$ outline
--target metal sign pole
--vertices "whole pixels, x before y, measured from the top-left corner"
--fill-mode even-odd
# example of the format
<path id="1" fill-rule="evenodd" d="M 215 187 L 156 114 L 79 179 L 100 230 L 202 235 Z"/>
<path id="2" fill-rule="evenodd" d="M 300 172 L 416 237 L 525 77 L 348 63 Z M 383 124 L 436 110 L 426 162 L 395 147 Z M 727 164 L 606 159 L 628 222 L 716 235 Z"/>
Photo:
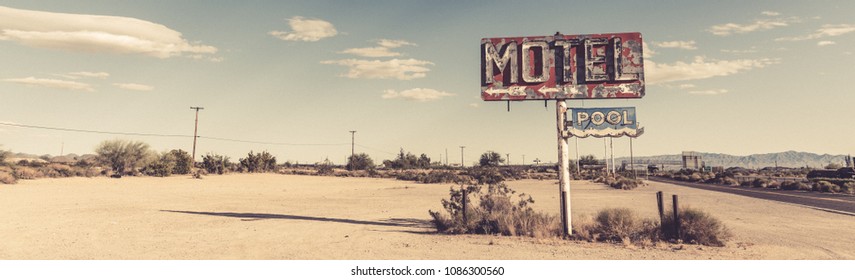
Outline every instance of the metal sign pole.
<path id="1" fill-rule="evenodd" d="M 571 221 L 570 197 L 569 168 L 569 146 L 566 128 L 566 118 L 567 106 L 565 100 L 556 100 L 556 110 L 558 149 L 559 174 L 560 210 L 562 221 L 562 233 L 567 237 L 572 236 Z"/>

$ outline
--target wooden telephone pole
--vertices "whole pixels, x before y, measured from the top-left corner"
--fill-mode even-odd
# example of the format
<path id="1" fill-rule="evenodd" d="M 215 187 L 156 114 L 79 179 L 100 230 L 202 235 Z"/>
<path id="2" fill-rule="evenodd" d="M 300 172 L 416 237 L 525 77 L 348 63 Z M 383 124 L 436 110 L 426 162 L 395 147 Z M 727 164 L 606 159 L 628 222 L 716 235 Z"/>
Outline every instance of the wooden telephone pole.
<path id="1" fill-rule="evenodd" d="M 192 153 L 192 157 L 194 164 L 196 159 L 195 157 L 196 145 L 196 141 L 198 137 L 197 135 L 198 125 L 198 118 L 199 110 L 205 109 L 202 107 L 189 107 L 192 109 L 196 111 L 195 116 L 194 137 Z"/>

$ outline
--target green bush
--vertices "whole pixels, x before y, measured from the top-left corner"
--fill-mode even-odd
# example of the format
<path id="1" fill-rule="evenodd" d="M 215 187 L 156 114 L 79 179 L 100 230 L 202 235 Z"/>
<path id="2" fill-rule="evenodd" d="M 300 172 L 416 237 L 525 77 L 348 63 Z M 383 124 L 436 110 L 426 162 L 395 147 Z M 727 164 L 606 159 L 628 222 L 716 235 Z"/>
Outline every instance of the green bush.
<path id="1" fill-rule="evenodd" d="M 193 166 L 194 160 L 189 153 L 180 149 L 176 150 L 174 149 L 169 152 L 176 162 L 172 170 L 172 174 L 180 174 L 184 175 L 186 174 L 190 174 Z"/>
<path id="2" fill-rule="evenodd" d="M 432 170 L 425 176 L 419 181 L 422 183 L 428 184 L 441 183 L 455 183 L 460 182 L 460 178 L 455 172 L 447 170 Z"/>
<path id="3" fill-rule="evenodd" d="M 229 161 L 229 157 L 210 153 L 203 156 L 202 168 L 209 174 L 222 174 L 226 173 L 231 165 Z"/>
<path id="4" fill-rule="evenodd" d="M 123 175 L 136 173 L 138 168 L 146 166 L 153 158 L 153 154 L 149 149 L 149 145 L 145 143 L 121 140 L 109 140 L 103 142 L 96 147 L 95 151 L 98 157 L 99 162 L 111 168 L 115 174 Z"/>
<path id="5" fill-rule="evenodd" d="M 250 151 L 246 158 L 239 159 L 239 163 L 241 171 L 253 173 L 260 172 L 264 172 L 275 171 L 276 167 L 276 158 L 266 151 L 261 152 L 263 153 L 254 154 L 253 151 Z"/>
<path id="6" fill-rule="evenodd" d="M 352 156 L 348 158 L 348 163 L 347 161 L 346 169 L 351 171 L 358 170 L 374 170 L 374 163 L 370 156 L 364 153 L 360 153 Z"/>
<path id="7" fill-rule="evenodd" d="M 482 167 L 496 167 L 505 162 L 505 159 L 498 153 L 494 151 L 490 151 L 483 153 L 480 157 L 479 161 L 479 165 Z"/>
<path id="8" fill-rule="evenodd" d="M 148 164 L 143 171 L 144 174 L 151 176 L 161 177 L 165 177 L 170 176 L 173 172 L 175 168 L 177 160 L 173 154 L 168 152 L 160 155 L 158 159 Z"/>
<path id="9" fill-rule="evenodd" d="M 732 235 L 729 230 L 717 219 L 703 211 L 691 208 L 682 208 L 679 211 L 680 228 L 679 237 L 675 231 L 675 222 L 673 216 L 673 210 L 666 213 L 662 228 L 663 238 L 671 240 L 681 240 L 685 242 L 710 246 L 724 246 L 725 243 Z"/>

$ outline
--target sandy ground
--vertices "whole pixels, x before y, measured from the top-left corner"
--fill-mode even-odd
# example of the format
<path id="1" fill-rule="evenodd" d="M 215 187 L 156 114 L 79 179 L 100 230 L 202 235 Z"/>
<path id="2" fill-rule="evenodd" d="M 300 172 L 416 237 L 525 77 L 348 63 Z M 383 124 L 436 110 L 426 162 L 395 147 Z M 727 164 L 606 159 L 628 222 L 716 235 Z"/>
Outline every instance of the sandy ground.
<path id="1" fill-rule="evenodd" d="M 583 181 L 572 182 L 572 210 L 574 215 L 590 215 L 606 207 L 631 207 L 644 217 L 656 218 L 655 192 L 662 190 L 666 195 L 679 194 L 681 204 L 704 209 L 722 220 L 734 232 L 734 239 L 722 248 L 685 245 L 662 245 L 652 248 L 629 248 L 622 245 L 553 239 L 543 240 L 514 237 L 435 234 L 428 224 L 428 209 L 441 210 L 440 199 L 447 197 L 450 184 L 430 185 L 384 179 L 319 177 L 269 174 L 209 176 L 201 180 L 181 176 L 165 178 L 81 178 L 25 180 L 15 185 L 0 185 L 0 259 L 394 259 L 812 259 L 855 259 L 855 217 L 825 212 L 798 206 L 658 183 L 630 191 L 615 190 Z M 534 195 L 536 209 L 558 213 L 557 184 L 553 181 L 522 180 L 509 182 L 511 188 Z"/>

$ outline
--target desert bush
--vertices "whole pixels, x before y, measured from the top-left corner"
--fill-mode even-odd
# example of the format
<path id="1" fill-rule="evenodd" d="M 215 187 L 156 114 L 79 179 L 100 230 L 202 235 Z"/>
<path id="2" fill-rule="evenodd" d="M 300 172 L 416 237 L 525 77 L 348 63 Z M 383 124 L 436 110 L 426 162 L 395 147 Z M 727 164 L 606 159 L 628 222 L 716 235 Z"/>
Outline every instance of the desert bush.
<path id="1" fill-rule="evenodd" d="M 316 165 L 316 166 L 317 175 L 321 175 L 323 176 L 335 174 L 333 166 L 329 161 L 324 161 L 323 163 Z"/>
<path id="2" fill-rule="evenodd" d="M 103 142 L 97 147 L 95 151 L 98 156 L 98 161 L 102 164 L 109 166 L 113 172 L 121 175 L 126 174 L 133 173 L 139 168 L 144 166 L 152 160 L 152 154 L 147 143 L 139 142 L 134 142 L 122 140 L 109 140 Z"/>
<path id="3" fill-rule="evenodd" d="M 726 177 L 721 179 L 721 184 L 728 186 L 739 186 L 739 182 L 734 178 Z"/>
<path id="4" fill-rule="evenodd" d="M 19 166 L 13 169 L 13 176 L 17 179 L 25 179 L 27 180 L 32 179 L 36 179 L 45 177 L 45 174 L 41 171 L 35 168 L 23 166 Z"/>
<path id="5" fill-rule="evenodd" d="M 770 181 L 766 187 L 766 188 L 771 189 L 780 189 L 782 183 L 776 180 L 771 180 L 773 181 Z"/>
<path id="6" fill-rule="evenodd" d="M 498 153 L 494 151 L 487 151 L 480 156 L 479 162 L 479 166 L 484 167 L 496 167 L 505 162 L 505 159 Z"/>
<path id="7" fill-rule="evenodd" d="M 724 246 L 725 243 L 732 235 L 729 230 L 716 218 L 703 211 L 692 208 L 682 208 L 678 211 L 680 222 L 679 237 L 674 230 L 675 224 L 673 216 L 673 210 L 666 213 L 662 226 L 662 234 L 665 239 L 674 240 L 681 240 L 685 242 L 710 246 Z"/>
<path id="8" fill-rule="evenodd" d="M 432 170 L 419 181 L 422 183 L 428 184 L 439 183 L 453 183 L 460 182 L 460 179 L 455 172 L 447 170 Z"/>
<path id="9" fill-rule="evenodd" d="M 177 159 L 175 157 L 171 152 L 167 152 L 160 155 L 157 160 L 155 160 L 150 163 L 143 169 L 143 173 L 150 176 L 163 177 L 170 176 L 173 172 L 177 163 Z"/>
<path id="10" fill-rule="evenodd" d="M 761 178 L 757 178 L 752 181 L 751 186 L 757 188 L 767 188 L 769 184 L 769 180 Z"/>
<path id="11" fill-rule="evenodd" d="M 485 167 L 474 167 L 466 169 L 465 174 L 469 176 L 479 185 L 491 185 L 498 184 L 504 181 L 505 179 L 502 175 L 497 168 Z"/>
<path id="12" fill-rule="evenodd" d="M 173 174 L 190 174 L 192 169 L 194 160 L 190 154 L 185 151 L 178 149 L 177 150 L 173 149 L 169 153 L 175 161 L 175 164 L 171 172 Z"/>
<path id="13" fill-rule="evenodd" d="M 643 185 L 643 181 L 639 179 L 633 179 L 624 177 L 621 177 L 609 182 L 609 186 L 616 189 L 631 190 L 636 188 L 639 186 Z"/>
<path id="14" fill-rule="evenodd" d="M 512 236 L 526 236 L 542 238 L 560 236 L 559 220 L 555 217 L 544 213 L 534 211 L 529 204 L 535 202 L 532 198 L 524 194 L 518 194 L 504 184 L 489 185 L 486 192 L 482 192 L 482 187 L 478 185 L 461 186 L 457 189 L 451 187 L 449 199 L 443 199 L 442 203 L 447 215 L 439 212 L 429 211 L 437 231 L 445 233 L 453 233 L 496 234 Z M 470 195 L 477 196 L 477 204 L 468 198 Z M 465 212 L 463 202 L 464 198 L 468 201 Z"/>
<path id="15" fill-rule="evenodd" d="M 5 184 L 13 184 L 17 183 L 17 179 L 15 177 L 11 172 L 11 170 L 0 170 L 0 183 Z"/>
<path id="16" fill-rule="evenodd" d="M 261 152 L 263 153 L 254 154 L 251 150 L 246 157 L 239 159 L 239 163 L 241 171 L 250 172 L 250 173 L 261 172 L 275 171 L 276 167 L 276 158 L 266 151 Z"/>
<path id="17" fill-rule="evenodd" d="M 637 233 L 641 232 L 641 223 L 632 210 L 625 208 L 614 208 L 610 209 L 605 209 L 600 211 L 595 218 L 596 224 L 596 231 L 601 240 L 623 242 L 625 245 L 631 243 L 632 239 Z"/>
<path id="18" fill-rule="evenodd" d="M 417 157 L 414 155 L 401 149 L 397 157 L 393 160 L 387 160 L 383 161 L 383 165 L 387 168 L 396 169 L 410 169 L 421 168 L 423 169 L 430 168 L 430 158 L 425 154 L 421 154 L 421 156 Z"/>
<path id="19" fill-rule="evenodd" d="M 800 190 L 809 191 L 812 189 L 811 186 L 802 182 L 790 181 L 786 181 L 782 183 L 781 184 L 780 189 L 785 190 Z"/>
<path id="20" fill-rule="evenodd" d="M 814 190 L 821 192 L 837 193 L 840 192 L 840 187 L 837 185 L 833 183 L 823 180 L 819 180 L 821 181 L 817 181 L 814 185 Z"/>
<path id="21" fill-rule="evenodd" d="M 203 156 L 202 168 L 209 174 L 222 174 L 226 173 L 231 165 L 229 161 L 229 157 L 210 153 Z"/>
<path id="22" fill-rule="evenodd" d="M 356 154 L 349 157 L 347 162 L 346 169 L 351 171 L 358 170 L 370 170 L 374 169 L 374 162 L 369 155 L 364 153 L 359 153 L 361 154 Z"/>

